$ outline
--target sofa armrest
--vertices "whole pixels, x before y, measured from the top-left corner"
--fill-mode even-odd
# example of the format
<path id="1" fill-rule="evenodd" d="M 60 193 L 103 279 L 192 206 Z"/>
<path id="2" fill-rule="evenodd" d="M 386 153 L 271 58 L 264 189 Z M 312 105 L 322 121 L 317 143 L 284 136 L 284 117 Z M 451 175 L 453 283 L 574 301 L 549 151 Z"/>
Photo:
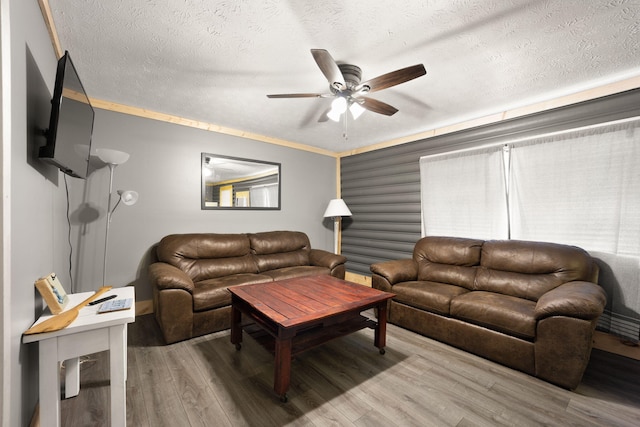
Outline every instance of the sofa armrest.
<path id="1" fill-rule="evenodd" d="M 315 266 L 319 266 L 329 268 L 330 270 L 334 270 L 338 266 L 346 262 L 346 257 L 323 250 L 319 249 L 310 249 L 310 264 Z"/>
<path id="2" fill-rule="evenodd" d="M 606 295 L 603 289 L 598 285 L 594 283 L 581 281 L 572 281 L 561 285 L 543 295 L 538 301 L 535 308 L 535 316 L 537 320 L 553 316 L 564 316 L 577 318 L 587 320 L 595 319 L 602 314 L 606 303 Z"/>
<path id="3" fill-rule="evenodd" d="M 162 262 L 157 262 L 149 265 L 149 276 L 151 283 L 155 285 L 159 290 L 168 289 L 181 289 L 192 293 L 195 287 L 193 282 L 189 276 L 182 270 L 170 264 Z"/>
<path id="4" fill-rule="evenodd" d="M 394 260 L 376 263 L 372 264 L 369 270 L 373 273 L 383 277 L 391 285 L 402 282 L 417 280 L 418 272 L 418 267 L 416 262 L 412 259 L 402 259 L 398 260 Z"/>

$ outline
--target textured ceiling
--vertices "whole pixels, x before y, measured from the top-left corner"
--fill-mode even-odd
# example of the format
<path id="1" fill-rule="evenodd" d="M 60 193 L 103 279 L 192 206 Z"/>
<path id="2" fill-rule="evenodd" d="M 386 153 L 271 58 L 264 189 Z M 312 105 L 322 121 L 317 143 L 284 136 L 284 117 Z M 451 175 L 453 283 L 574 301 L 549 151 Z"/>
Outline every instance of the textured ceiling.
<path id="1" fill-rule="evenodd" d="M 379 143 L 554 98 L 640 75 L 640 0 L 427 0 L 393 2 L 384 0 L 319 1 L 239 0 L 87 0 L 79 1 L 48 0 L 61 48 L 70 52 L 89 97 L 339 152 Z M 390 117 L 366 111 L 357 121 L 348 122 L 348 139 L 343 139 L 343 125 L 331 121 L 317 122 L 330 103 L 330 99 L 316 98 L 288 99 L 267 99 L 266 94 L 300 92 L 329 92 L 328 84 L 309 51 L 313 48 L 327 49 L 336 61 L 361 66 L 364 80 L 421 62 L 427 70 L 426 76 L 369 95 L 400 110 Z"/>

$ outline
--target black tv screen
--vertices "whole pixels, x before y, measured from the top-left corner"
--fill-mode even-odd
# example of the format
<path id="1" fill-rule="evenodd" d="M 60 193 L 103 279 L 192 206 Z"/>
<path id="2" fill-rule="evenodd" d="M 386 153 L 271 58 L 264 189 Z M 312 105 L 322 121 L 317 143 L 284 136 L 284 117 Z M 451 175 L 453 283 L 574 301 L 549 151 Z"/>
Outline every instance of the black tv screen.
<path id="1" fill-rule="evenodd" d="M 94 112 L 68 52 L 65 52 L 58 62 L 49 126 L 46 132 L 46 145 L 40 148 L 39 158 L 58 167 L 63 172 L 69 175 L 80 178 L 86 178 L 88 174 L 94 116 Z"/>

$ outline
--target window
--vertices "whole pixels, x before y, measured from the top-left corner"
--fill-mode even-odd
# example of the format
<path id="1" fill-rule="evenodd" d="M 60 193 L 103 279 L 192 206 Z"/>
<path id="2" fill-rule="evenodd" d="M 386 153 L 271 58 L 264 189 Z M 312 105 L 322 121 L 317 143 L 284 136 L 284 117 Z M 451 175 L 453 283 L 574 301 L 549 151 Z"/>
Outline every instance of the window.
<path id="1" fill-rule="evenodd" d="M 579 246 L 590 252 L 601 265 L 600 283 L 607 292 L 609 301 L 601 326 L 610 331 L 637 341 L 640 333 L 640 121 L 638 118 L 510 143 L 504 158 L 500 147 L 421 158 L 421 186 L 424 235 L 447 235 L 480 238 L 508 238 L 554 242 Z M 506 175 L 508 186 L 500 177 Z"/>
<path id="2" fill-rule="evenodd" d="M 440 235 L 486 239 L 495 238 L 508 238 L 507 200 L 505 196 L 505 178 L 503 164 L 502 146 L 485 149 L 466 151 L 448 154 L 422 157 L 420 161 L 422 212 L 422 225 L 423 235 Z"/>

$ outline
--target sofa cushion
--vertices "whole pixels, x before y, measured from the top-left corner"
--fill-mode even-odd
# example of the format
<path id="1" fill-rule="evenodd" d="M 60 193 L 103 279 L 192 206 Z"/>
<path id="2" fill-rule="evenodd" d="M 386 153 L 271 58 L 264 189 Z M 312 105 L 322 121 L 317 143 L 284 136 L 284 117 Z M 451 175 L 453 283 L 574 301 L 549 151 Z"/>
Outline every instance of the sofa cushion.
<path id="1" fill-rule="evenodd" d="M 259 272 L 263 272 L 288 267 L 297 266 L 310 265 L 310 244 L 307 235 L 301 232 L 283 231 L 276 231 L 272 232 L 268 232 L 249 234 L 251 250 L 254 255 Z"/>
<path id="2" fill-rule="evenodd" d="M 534 313 L 536 303 L 526 299 L 489 292 L 479 291 L 474 291 L 460 295 L 452 300 L 450 313 L 452 317 L 507 334 L 531 340 L 535 337 L 536 327 L 536 319 Z"/>
<path id="3" fill-rule="evenodd" d="M 330 270 L 326 267 L 314 266 L 291 266 L 293 267 L 288 267 L 271 270 L 266 271 L 260 274 L 272 277 L 274 281 L 279 280 L 287 279 L 297 277 L 317 275 L 330 274 Z"/>
<path id="4" fill-rule="evenodd" d="M 187 273 L 195 283 L 207 279 L 242 273 L 258 273 L 258 269 L 250 251 L 250 242 L 248 236 L 241 234 L 188 234 L 170 235 L 163 238 L 158 245 L 156 252 L 159 260 L 175 266 Z"/>
<path id="5" fill-rule="evenodd" d="M 257 255 L 262 255 L 279 253 L 295 251 L 301 249 L 310 250 L 310 243 L 306 234 L 301 232 L 289 231 L 273 231 L 271 232 L 265 232 L 249 234 L 250 246 L 253 253 Z"/>
<path id="6" fill-rule="evenodd" d="M 231 295 L 227 288 L 231 286 L 268 282 L 274 280 L 269 276 L 257 274 L 236 274 L 233 275 L 201 281 L 196 283 L 193 293 L 193 311 L 203 311 L 231 305 Z"/>
<path id="7" fill-rule="evenodd" d="M 191 267 L 186 270 L 192 276 L 194 281 L 200 281 L 215 278 L 223 277 L 240 274 L 256 274 L 258 271 L 255 261 L 251 255 L 247 255 L 240 257 L 219 258 L 211 259 L 203 259 L 195 261 Z"/>
<path id="8" fill-rule="evenodd" d="M 476 272 L 475 266 L 480 265 L 480 257 L 483 241 L 474 239 L 447 237 L 427 236 L 418 241 L 415 246 L 413 256 L 418 265 L 418 280 L 445 283 L 472 289 Z"/>
<path id="9" fill-rule="evenodd" d="M 434 312 L 448 316 L 450 312 L 450 304 L 453 298 L 470 291 L 465 288 L 448 284 L 424 281 L 408 281 L 402 282 L 393 286 L 393 291 L 396 295 L 394 300 L 413 307 Z"/>
<path id="10" fill-rule="evenodd" d="M 590 256 L 582 249 L 572 246 L 551 243 L 510 240 L 488 241 L 482 246 L 481 266 L 478 270 L 474 289 L 504 294 L 536 301 L 545 293 L 564 283 L 577 280 L 586 281 L 592 280 L 594 264 Z"/>

